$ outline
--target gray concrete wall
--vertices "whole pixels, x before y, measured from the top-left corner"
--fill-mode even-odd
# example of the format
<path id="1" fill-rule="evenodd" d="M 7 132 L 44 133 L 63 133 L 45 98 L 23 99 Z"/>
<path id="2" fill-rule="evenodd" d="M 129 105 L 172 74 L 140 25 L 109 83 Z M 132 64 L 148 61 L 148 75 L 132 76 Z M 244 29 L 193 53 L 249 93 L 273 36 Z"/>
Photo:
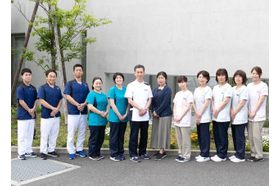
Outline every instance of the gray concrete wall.
<path id="1" fill-rule="evenodd" d="M 264 0 L 213 0 L 209 1 L 205 0 L 124 0 L 120 1 L 110 0 L 89 0 L 87 8 L 89 12 L 99 17 L 105 17 L 113 21 L 111 24 L 99 27 L 88 32 L 89 36 L 97 37 L 97 42 L 88 46 L 87 53 L 87 79 L 90 84 L 93 76 L 100 76 L 105 79 L 105 86 L 110 84 L 111 79 L 107 79 L 106 73 L 113 73 L 117 71 L 125 73 L 133 73 L 133 67 L 139 63 L 145 65 L 147 74 L 155 74 L 162 69 L 171 75 L 177 75 L 181 74 L 190 75 L 194 75 L 200 70 L 205 69 L 209 71 L 211 75 L 215 75 L 216 69 L 222 67 L 227 68 L 231 77 L 236 69 L 244 69 L 250 77 L 250 69 L 256 65 L 260 65 L 263 70 L 263 77 L 268 78 L 269 43 L 268 32 L 268 1 Z M 25 32 L 27 23 L 22 20 L 21 16 L 12 9 L 12 33 Z M 29 13 L 29 18 L 33 9 L 33 4 L 25 0 L 25 11 Z M 35 80 L 37 85 L 45 76 L 36 74 L 37 78 Z M 61 4 L 66 7 L 71 6 L 70 2 L 66 0 L 62 0 Z M 71 77 L 71 67 L 74 62 L 68 65 L 68 76 Z M 37 66 L 31 65 L 34 70 Z M 32 47 L 33 38 L 30 45 Z"/>

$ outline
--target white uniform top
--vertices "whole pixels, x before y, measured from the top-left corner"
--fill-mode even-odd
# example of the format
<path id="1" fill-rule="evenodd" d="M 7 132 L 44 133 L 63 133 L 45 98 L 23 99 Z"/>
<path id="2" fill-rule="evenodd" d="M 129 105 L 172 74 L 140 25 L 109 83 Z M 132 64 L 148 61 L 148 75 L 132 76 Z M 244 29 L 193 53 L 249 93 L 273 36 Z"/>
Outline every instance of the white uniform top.
<path id="1" fill-rule="evenodd" d="M 261 81 L 260 83 L 256 85 L 253 83 L 249 83 L 247 87 L 248 88 L 249 96 L 249 103 L 248 101 L 249 108 L 249 112 L 253 110 L 257 103 L 260 97 L 264 95 L 267 96 L 268 94 L 268 88 L 267 84 Z M 250 121 L 262 121 L 266 120 L 266 106 L 267 98 L 266 96 L 263 103 L 260 107 L 255 116 L 254 119 L 251 119 L 249 118 Z"/>
<path id="2" fill-rule="evenodd" d="M 227 84 L 221 85 L 223 86 L 219 85 L 214 86 L 213 91 L 213 104 L 214 108 L 218 108 L 222 103 L 223 101 L 226 97 L 230 97 L 230 100 L 224 108 L 224 109 L 219 112 L 217 117 L 216 119 L 213 115 L 213 120 L 219 122 L 226 122 L 230 121 L 230 110 L 232 94 L 232 88 L 230 84 L 226 83 Z"/>
<path id="3" fill-rule="evenodd" d="M 143 82 L 139 82 L 136 80 L 127 85 L 127 90 L 126 88 L 125 97 L 128 98 L 132 98 L 134 102 L 136 102 L 140 107 L 144 108 L 148 100 L 148 98 L 152 98 L 153 97 L 152 92 L 150 86 L 146 84 Z M 139 116 L 139 110 L 135 108 L 133 108 L 132 117 L 132 121 L 148 121 L 149 119 L 149 112 L 148 112 L 143 116 Z"/>
<path id="4" fill-rule="evenodd" d="M 174 115 L 175 116 L 181 116 L 183 112 L 183 111 L 187 109 L 187 107 L 190 107 L 190 104 L 193 103 L 193 94 L 188 90 L 184 91 L 181 91 L 177 92 L 173 100 L 173 102 L 175 105 L 176 114 L 175 112 Z M 179 123 L 175 122 L 174 123 L 175 126 L 182 127 L 190 127 L 191 125 L 191 108 L 184 116 Z"/>
<path id="5" fill-rule="evenodd" d="M 206 100 L 209 99 L 211 100 L 212 98 L 212 91 L 210 87 L 208 86 L 202 88 L 200 87 L 196 88 L 194 92 L 194 102 L 198 111 L 201 111 Z M 202 115 L 200 123 L 204 123 L 211 122 L 211 103 L 210 103 L 203 114 Z"/>
<path id="6" fill-rule="evenodd" d="M 233 86 L 233 90 L 232 105 L 231 106 L 233 109 L 236 108 L 241 100 L 245 100 L 246 102 L 244 106 L 241 109 L 236 115 L 234 120 L 232 122 L 233 125 L 243 124 L 248 123 L 248 90 L 246 86 L 244 85 L 242 85 L 238 90 L 236 86 L 234 88 Z"/>

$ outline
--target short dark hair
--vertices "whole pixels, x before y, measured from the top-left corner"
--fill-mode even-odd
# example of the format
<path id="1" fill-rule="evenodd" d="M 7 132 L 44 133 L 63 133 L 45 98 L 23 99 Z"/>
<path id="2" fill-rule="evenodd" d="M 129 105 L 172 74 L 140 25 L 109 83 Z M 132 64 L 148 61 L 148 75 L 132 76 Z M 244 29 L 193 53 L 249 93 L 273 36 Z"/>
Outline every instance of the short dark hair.
<path id="1" fill-rule="evenodd" d="M 259 76 L 260 78 L 262 74 L 262 70 L 261 67 L 257 66 L 254 66 L 251 71 L 251 73 L 254 71 L 256 71 Z"/>
<path id="2" fill-rule="evenodd" d="M 144 71 L 145 71 L 145 67 L 143 65 L 139 64 L 134 67 L 134 72 L 135 72 L 137 68 L 142 68 L 143 70 Z"/>
<path id="3" fill-rule="evenodd" d="M 161 74 L 167 81 L 167 76 L 166 72 L 162 71 L 161 71 L 157 73 L 156 78 L 158 78 Z"/>
<path id="4" fill-rule="evenodd" d="M 177 83 L 186 82 L 188 82 L 188 80 L 186 76 L 178 76 L 177 81 Z"/>
<path id="5" fill-rule="evenodd" d="M 198 78 L 200 74 L 207 79 L 207 84 L 209 82 L 210 78 L 209 72 L 205 71 L 206 70 L 202 70 L 197 73 L 197 78 Z"/>
<path id="6" fill-rule="evenodd" d="M 76 67 L 81 67 L 83 71 L 83 66 L 80 64 L 76 64 L 73 66 L 73 70 L 74 72 Z"/>
<path id="7" fill-rule="evenodd" d="M 23 73 L 28 73 L 32 74 L 32 71 L 28 68 L 23 68 L 21 71 L 21 75 L 25 74 Z"/>
<path id="8" fill-rule="evenodd" d="M 50 69 L 45 72 L 46 78 L 49 74 L 50 73 L 52 72 L 56 74 L 57 77 L 57 73 L 54 69 Z"/>
<path id="9" fill-rule="evenodd" d="M 92 81 L 92 90 L 94 90 L 94 89 L 93 85 L 96 80 L 100 80 L 103 84 L 102 78 L 101 80 L 101 77 L 94 77 Z"/>
<path id="10" fill-rule="evenodd" d="M 116 72 L 113 76 L 113 80 L 115 83 L 115 78 L 116 80 L 117 76 L 121 76 L 124 82 L 125 78 L 124 80 L 124 75 L 122 73 L 118 72 Z"/>
<path id="11" fill-rule="evenodd" d="M 226 69 L 224 68 L 219 68 L 216 72 L 216 82 L 218 82 L 218 81 L 217 77 L 223 75 L 226 77 L 226 81 L 228 81 L 228 73 Z"/>
<path id="12" fill-rule="evenodd" d="M 235 80 L 235 76 L 239 75 L 240 76 L 242 77 L 242 84 L 246 84 L 247 80 L 246 73 L 242 70 L 238 70 L 234 73 L 233 78 L 233 83 L 236 84 Z"/>

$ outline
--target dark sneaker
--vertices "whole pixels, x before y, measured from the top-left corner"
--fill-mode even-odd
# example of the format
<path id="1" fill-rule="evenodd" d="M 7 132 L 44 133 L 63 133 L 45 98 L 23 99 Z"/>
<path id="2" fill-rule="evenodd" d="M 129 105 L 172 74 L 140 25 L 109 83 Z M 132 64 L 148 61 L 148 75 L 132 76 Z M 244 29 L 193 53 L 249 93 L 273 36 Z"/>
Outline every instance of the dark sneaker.
<path id="1" fill-rule="evenodd" d="M 135 163 L 140 163 L 141 162 L 139 158 L 140 157 L 135 156 L 133 157 L 131 157 L 130 160 Z"/>
<path id="2" fill-rule="evenodd" d="M 84 158 L 88 156 L 84 153 L 83 149 L 82 151 L 77 151 L 76 154 L 77 155 L 81 157 L 82 158 Z"/>
<path id="3" fill-rule="evenodd" d="M 22 160 L 26 160 L 26 158 L 25 154 L 21 154 L 23 155 L 20 155 L 19 154 L 18 159 Z"/>
<path id="4" fill-rule="evenodd" d="M 156 155 L 155 160 L 160 160 L 164 159 L 167 155 L 166 152 L 161 153 L 163 154 L 159 153 L 160 154 Z"/>
<path id="5" fill-rule="evenodd" d="M 252 156 L 251 156 L 246 160 L 253 162 L 253 160 L 256 158 Z"/>
<path id="6" fill-rule="evenodd" d="M 48 154 L 46 155 L 53 157 L 58 157 L 59 155 L 54 151 L 52 152 L 48 152 Z"/>
<path id="7" fill-rule="evenodd" d="M 154 154 L 152 155 L 156 157 L 159 153 L 160 154 L 159 150 L 158 152 L 157 152 Z"/>
<path id="8" fill-rule="evenodd" d="M 264 161 L 264 158 L 254 158 L 253 162 L 257 162 Z"/>
<path id="9" fill-rule="evenodd" d="M 179 155 L 175 158 L 175 161 L 179 161 L 182 157 Z"/>
<path id="10" fill-rule="evenodd" d="M 189 161 L 191 159 L 180 157 L 179 158 L 175 160 L 178 162 L 183 163 Z"/>
<path id="11" fill-rule="evenodd" d="M 25 153 L 25 157 L 36 158 L 37 157 L 36 153 L 32 152 L 30 153 Z"/>
<path id="12" fill-rule="evenodd" d="M 99 160 L 104 159 L 104 156 L 100 155 L 98 156 L 89 156 L 89 159 L 97 161 L 101 161 Z"/>
<path id="13" fill-rule="evenodd" d="M 47 154 L 42 153 L 41 152 L 40 157 L 42 160 L 46 160 L 47 158 Z"/>
<path id="14" fill-rule="evenodd" d="M 120 160 L 121 161 L 125 160 L 125 156 L 122 154 L 120 155 L 118 155 L 118 156 Z"/>
<path id="15" fill-rule="evenodd" d="M 121 161 L 119 157 L 119 156 L 114 157 L 110 156 L 110 160 L 117 162 Z"/>
<path id="16" fill-rule="evenodd" d="M 150 155 L 146 153 L 147 154 L 141 155 L 142 160 L 143 159 L 146 160 L 150 160 L 151 158 L 151 156 Z"/>
<path id="17" fill-rule="evenodd" d="M 70 160 L 74 160 L 76 156 L 75 154 L 70 154 L 68 155 Z"/>

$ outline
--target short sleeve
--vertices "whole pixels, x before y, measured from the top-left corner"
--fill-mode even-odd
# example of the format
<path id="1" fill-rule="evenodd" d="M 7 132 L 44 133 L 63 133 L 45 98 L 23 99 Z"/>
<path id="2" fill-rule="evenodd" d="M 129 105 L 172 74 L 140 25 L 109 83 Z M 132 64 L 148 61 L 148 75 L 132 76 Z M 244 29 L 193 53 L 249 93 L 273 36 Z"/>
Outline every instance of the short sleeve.
<path id="1" fill-rule="evenodd" d="M 111 87 L 108 93 L 108 98 L 111 99 L 115 99 L 115 90 L 113 86 L 112 89 Z"/>
<path id="2" fill-rule="evenodd" d="M 128 98 L 132 98 L 133 94 L 131 85 L 130 83 L 127 87 L 125 94 L 125 97 Z"/>
<path id="3" fill-rule="evenodd" d="M 259 95 L 263 96 L 263 95 L 267 96 L 268 94 L 268 87 L 266 83 L 265 82 L 261 90 L 261 94 Z"/>
<path id="4" fill-rule="evenodd" d="M 65 89 L 63 93 L 67 95 L 71 95 L 72 91 L 71 93 L 71 83 L 69 82 L 67 82 L 65 86 Z"/>
<path id="5" fill-rule="evenodd" d="M 248 89 L 246 88 L 241 92 L 240 96 L 240 100 L 248 100 L 248 94 L 249 96 L 248 92 Z"/>
<path id="6" fill-rule="evenodd" d="M 44 88 L 42 85 L 40 88 L 39 86 L 38 94 L 38 98 L 41 99 L 45 99 L 45 93 Z"/>
<path id="7" fill-rule="evenodd" d="M 193 103 L 194 100 L 193 95 L 191 92 L 187 98 L 187 103 Z"/>
<path id="8" fill-rule="evenodd" d="M 93 92 L 92 94 L 91 92 L 87 95 L 86 102 L 88 104 L 93 104 L 94 98 Z"/>
<path id="9" fill-rule="evenodd" d="M 228 88 L 226 88 L 224 95 L 224 97 L 232 97 L 233 93 L 232 87 L 229 85 Z"/>
<path id="10" fill-rule="evenodd" d="M 212 99 L 212 92 L 211 88 L 208 88 L 206 93 L 205 96 L 205 100 L 208 99 Z"/>
<path id="11" fill-rule="evenodd" d="M 148 92 L 149 96 L 148 94 L 149 98 L 151 98 L 153 97 L 152 91 L 150 86 L 148 86 L 149 88 L 148 87 Z"/>
<path id="12" fill-rule="evenodd" d="M 19 100 L 24 100 L 24 91 L 22 86 L 19 86 L 17 89 L 16 93 L 18 101 Z"/>

